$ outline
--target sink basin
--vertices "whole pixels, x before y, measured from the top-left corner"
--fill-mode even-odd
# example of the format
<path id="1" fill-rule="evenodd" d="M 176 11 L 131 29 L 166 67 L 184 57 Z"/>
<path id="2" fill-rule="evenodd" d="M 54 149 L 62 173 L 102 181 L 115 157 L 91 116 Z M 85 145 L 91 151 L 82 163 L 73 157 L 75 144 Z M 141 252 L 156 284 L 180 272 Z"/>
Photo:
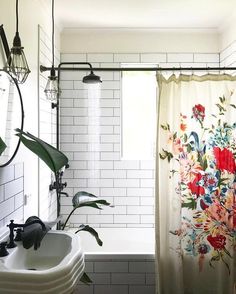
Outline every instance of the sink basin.
<path id="1" fill-rule="evenodd" d="M 25 294 L 29 293 L 32 294 L 37 293 L 44 294 L 71 294 L 75 288 L 77 283 L 83 272 L 84 268 L 84 256 L 81 248 L 79 235 L 66 232 L 53 230 L 48 232 L 41 242 L 40 248 L 36 251 L 32 248 L 27 250 L 22 247 L 22 242 L 16 242 L 18 246 L 12 249 L 8 249 L 9 255 L 5 257 L 0 257 L 0 293 L 9 294 Z M 6 240 L 8 232 L 7 230 L 1 239 L 1 241 Z"/>

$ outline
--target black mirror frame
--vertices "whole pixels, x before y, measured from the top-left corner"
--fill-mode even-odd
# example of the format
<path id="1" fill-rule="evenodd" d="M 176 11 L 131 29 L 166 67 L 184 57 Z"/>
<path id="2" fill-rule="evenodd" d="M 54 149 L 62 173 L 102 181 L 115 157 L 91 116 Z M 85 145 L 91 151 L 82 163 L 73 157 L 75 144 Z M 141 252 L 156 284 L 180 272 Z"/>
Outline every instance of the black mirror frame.
<path id="1" fill-rule="evenodd" d="M 24 111 L 22 95 L 17 81 L 13 76 L 6 71 L 2 69 L 0 69 L 0 72 L 5 72 L 11 79 L 14 83 L 17 89 L 19 95 L 21 111 L 21 123 L 20 130 L 23 131 L 24 123 Z M 19 149 L 20 143 L 21 141 L 19 137 L 18 142 L 16 148 L 14 152 L 10 158 L 6 163 L 2 164 L 0 164 L 0 168 L 2 168 L 10 164 L 16 155 Z"/>

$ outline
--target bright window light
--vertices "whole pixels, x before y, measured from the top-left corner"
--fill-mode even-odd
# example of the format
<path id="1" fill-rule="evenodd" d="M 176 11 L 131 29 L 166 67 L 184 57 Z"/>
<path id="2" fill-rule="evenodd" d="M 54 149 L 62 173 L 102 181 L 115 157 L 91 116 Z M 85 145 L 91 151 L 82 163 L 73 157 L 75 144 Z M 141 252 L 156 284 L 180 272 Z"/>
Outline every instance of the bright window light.
<path id="1" fill-rule="evenodd" d="M 144 159 L 149 160 L 154 158 L 155 150 L 156 124 L 157 126 L 156 107 L 157 92 L 156 71 L 124 71 L 122 75 L 122 115 L 121 113 L 122 121 L 122 159 L 127 160 L 140 160 Z M 147 67 L 147 65 L 141 64 L 136 67 Z M 122 65 L 124 67 L 133 66 L 135 65 Z M 156 65 L 149 65 L 150 67 L 154 67 Z"/>

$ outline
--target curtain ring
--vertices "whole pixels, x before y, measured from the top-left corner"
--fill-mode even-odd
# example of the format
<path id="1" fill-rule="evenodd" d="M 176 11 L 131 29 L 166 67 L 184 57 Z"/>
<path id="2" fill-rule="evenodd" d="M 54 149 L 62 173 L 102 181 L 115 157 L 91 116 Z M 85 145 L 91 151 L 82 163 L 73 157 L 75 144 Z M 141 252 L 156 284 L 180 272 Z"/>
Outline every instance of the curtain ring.
<path id="1" fill-rule="evenodd" d="M 175 75 L 175 67 L 172 67 L 172 75 Z"/>
<path id="2" fill-rule="evenodd" d="M 156 64 L 157 69 L 156 70 L 156 78 L 158 79 L 161 72 L 160 72 L 159 68 L 160 68 L 159 64 Z"/>

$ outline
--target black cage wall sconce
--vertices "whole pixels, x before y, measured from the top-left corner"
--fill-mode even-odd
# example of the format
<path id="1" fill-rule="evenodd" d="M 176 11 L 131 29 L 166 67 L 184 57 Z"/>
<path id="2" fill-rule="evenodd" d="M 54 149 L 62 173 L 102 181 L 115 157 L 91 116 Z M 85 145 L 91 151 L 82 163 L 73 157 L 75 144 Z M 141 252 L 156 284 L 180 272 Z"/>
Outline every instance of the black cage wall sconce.
<path id="1" fill-rule="evenodd" d="M 54 18 L 54 0 L 52 0 L 52 33 L 51 40 L 52 42 L 51 46 L 52 52 L 52 66 L 50 70 L 50 74 L 48 77 L 47 83 L 44 92 L 45 94 L 47 99 L 52 102 L 57 100 L 58 92 L 59 94 L 58 78 L 57 78 L 55 69 L 54 64 L 55 57 L 54 50 L 54 33 L 55 29 Z"/>
<path id="2" fill-rule="evenodd" d="M 65 63 L 61 63 L 58 68 L 55 68 L 55 57 L 54 50 L 55 28 L 54 7 L 54 0 L 52 0 L 52 38 L 51 36 L 52 44 L 52 64 L 51 68 L 49 68 L 42 66 L 40 68 L 41 72 L 43 72 L 49 70 L 50 72 L 44 92 L 46 96 L 46 98 L 52 102 L 57 101 L 60 90 L 59 87 L 59 78 L 60 70 L 62 70 L 65 68 L 61 67 L 63 64 L 67 64 L 67 65 L 71 64 L 76 65 L 89 65 L 90 69 L 90 74 L 84 77 L 82 81 L 84 82 L 82 83 L 93 84 L 102 82 L 100 77 L 94 74 L 91 63 L 85 62 L 81 62 Z M 52 108 L 59 104 L 57 103 L 52 103 Z M 56 76 L 56 70 L 58 70 L 58 76 Z"/>
<path id="3" fill-rule="evenodd" d="M 50 71 L 50 73 L 53 69 L 55 76 L 55 71 L 58 71 L 58 78 L 59 80 L 60 72 L 61 71 L 70 71 L 87 70 L 89 69 L 90 71 L 91 72 L 87 75 L 83 77 L 82 82 L 88 84 L 93 84 L 102 83 L 102 80 L 100 76 L 94 74 L 92 65 L 88 62 L 61 62 L 58 67 L 53 67 L 55 66 L 50 67 L 46 67 L 42 65 L 40 66 L 40 70 L 41 72 Z M 90 67 L 87 69 L 88 68 L 70 67 L 62 67 L 65 65 L 75 65 L 73 66 L 82 65 L 87 65 Z"/>
<path id="4" fill-rule="evenodd" d="M 70 71 L 87 70 L 87 68 L 71 67 L 63 67 L 66 65 L 75 65 L 73 66 L 82 65 L 88 65 L 89 67 L 90 73 L 87 75 L 83 77 L 82 82 L 86 84 L 95 84 L 102 83 L 101 77 L 97 75 L 94 74 L 93 69 L 91 63 L 87 62 L 61 62 L 58 67 L 54 67 L 54 65 L 51 67 L 46 67 L 42 65 L 40 66 L 40 70 L 41 72 L 50 71 L 50 75 L 47 82 L 46 87 L 44 91 L 48 100 L 49 100 L 53 103 L 51 104 L 52 108 L 54 108 L 59 106 L 58 100 L 60 91 L 59 87 L 60 73 L 62 71 Z M 56 76 L 56 71 L 58 71 L 58 76 Z"/>
<path id="5" fill-rule="evenodd" d="M 22 47 L 21 41 L 18 29 L 19 23 L 18 8 L 18 4 L 19 0 L 16 0 L 16 31 L 15 36 L 13 40 L 13 46 L 9 52 L 7 54 L 7 63 L 4 69 L 8 72 L 16 79 L 19 84 L 21 84 L 25 82 L 30 72 L 26 58 L 24 52 L 24 47 Z"/>

